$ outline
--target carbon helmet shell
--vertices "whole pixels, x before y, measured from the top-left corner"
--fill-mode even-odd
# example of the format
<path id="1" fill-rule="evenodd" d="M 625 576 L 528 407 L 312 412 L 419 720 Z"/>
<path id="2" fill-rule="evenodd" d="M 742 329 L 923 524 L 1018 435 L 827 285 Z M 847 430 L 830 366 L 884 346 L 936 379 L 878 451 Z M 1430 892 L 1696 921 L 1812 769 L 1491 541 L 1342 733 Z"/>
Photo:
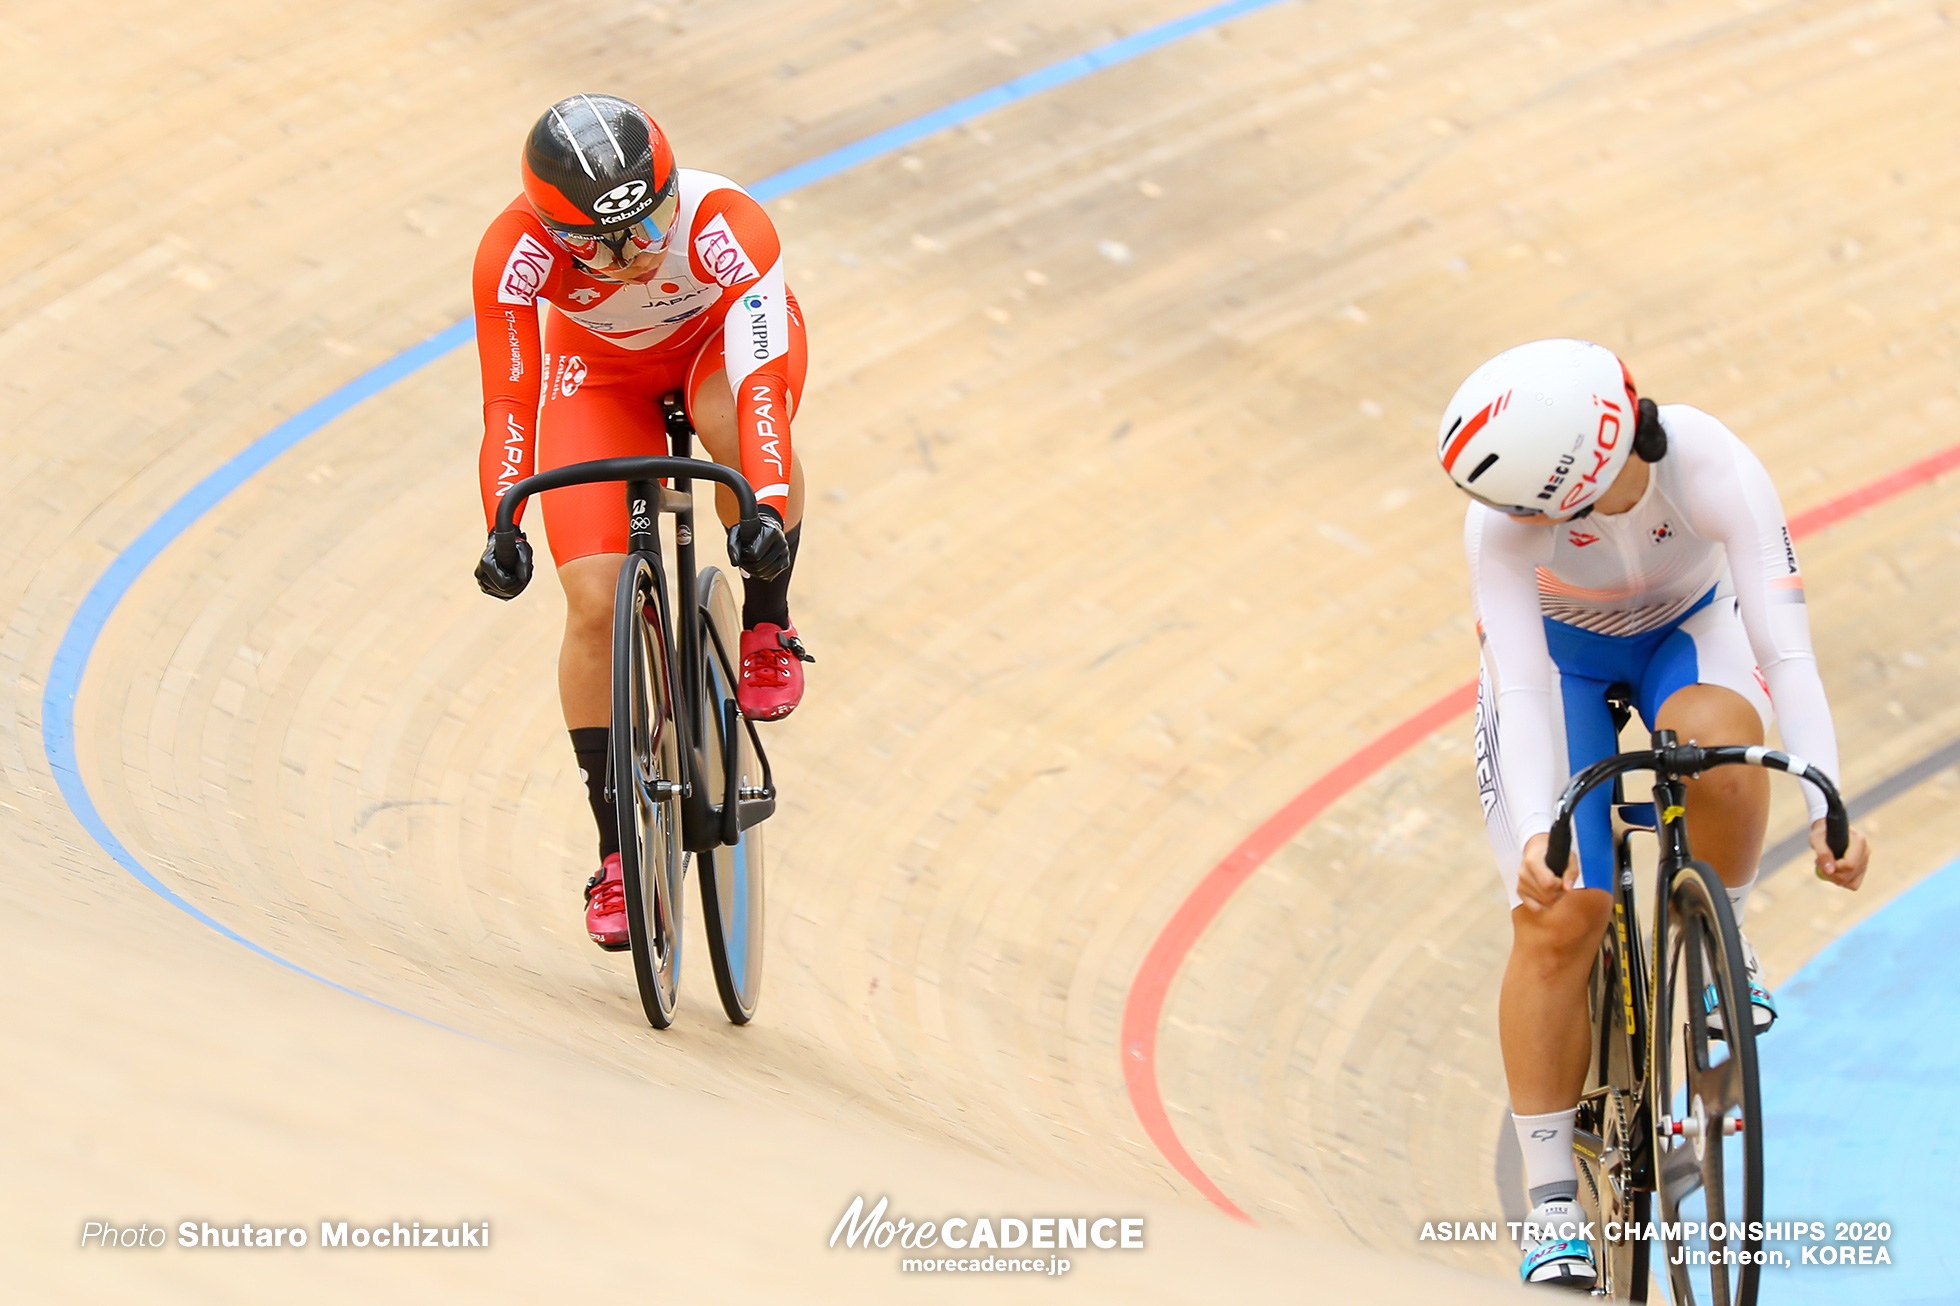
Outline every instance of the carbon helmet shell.
<path id="1" fill-rule="evenodd" d="M 524 194 L 545 224 L 563 232 L 594 235 L 624 228 L 642 220 L 675 195 L 677 171 L 668 139 L 648 115 L 630 101 L 604 94 L 579 94 L 557 102 L 540 117 L 527 138 L 522 161 Z"/>

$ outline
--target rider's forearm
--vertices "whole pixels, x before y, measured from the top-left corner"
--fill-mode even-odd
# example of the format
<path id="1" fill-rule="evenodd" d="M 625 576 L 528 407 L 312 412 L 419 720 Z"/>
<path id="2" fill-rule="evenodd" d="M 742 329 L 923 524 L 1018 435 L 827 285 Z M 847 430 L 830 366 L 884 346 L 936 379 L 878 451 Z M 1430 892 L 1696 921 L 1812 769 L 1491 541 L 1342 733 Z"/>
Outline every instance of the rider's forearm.
<path id="1" fill-rule="evenodd" d="M 479 486 L 487 529 L 494 527 L 498 502 L 504 492 L 535 469 L 535 422 L 536 400 L 532 399 L 528 407 L 519 399 L 498 396 L 484 404 L 485 429 L 479 451 Z M 524 505 L 520 505 L 516 513 L 521 520 Z"/>

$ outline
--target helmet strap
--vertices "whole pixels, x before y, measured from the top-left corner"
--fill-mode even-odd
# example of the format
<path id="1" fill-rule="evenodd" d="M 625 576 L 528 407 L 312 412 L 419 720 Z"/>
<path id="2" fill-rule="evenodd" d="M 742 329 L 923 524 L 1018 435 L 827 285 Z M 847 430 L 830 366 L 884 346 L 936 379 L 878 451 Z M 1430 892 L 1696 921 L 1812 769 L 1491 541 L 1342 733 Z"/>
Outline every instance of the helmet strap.
<path id="1" fill-rule="evenodd" d="M 1657 406 L 1653 400 L 1643 397 L 1638 400 L 1638 415 L 1634 440 L 1633 452 L 1645 462 L 1650 464 L 1659 462 L 1667 453 L 1668 435 L 1658 416 Z"/>

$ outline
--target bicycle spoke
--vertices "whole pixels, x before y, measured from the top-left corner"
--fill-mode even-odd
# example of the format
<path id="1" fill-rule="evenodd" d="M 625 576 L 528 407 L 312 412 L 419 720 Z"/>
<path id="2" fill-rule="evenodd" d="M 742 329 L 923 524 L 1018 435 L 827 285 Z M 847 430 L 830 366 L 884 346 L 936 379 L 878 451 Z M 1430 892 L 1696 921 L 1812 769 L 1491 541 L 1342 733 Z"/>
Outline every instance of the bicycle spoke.
<path id="1" fill-rule="evenodd" d="M 1676 1211 L 1686 1199 L 1701 1189 L 1703 1181 L 1702 1171 L 1691 1146 L 1684 1145 L 1670 1148 L 1659 1165 L 1659 1183 L 1665 1202 Z"/>

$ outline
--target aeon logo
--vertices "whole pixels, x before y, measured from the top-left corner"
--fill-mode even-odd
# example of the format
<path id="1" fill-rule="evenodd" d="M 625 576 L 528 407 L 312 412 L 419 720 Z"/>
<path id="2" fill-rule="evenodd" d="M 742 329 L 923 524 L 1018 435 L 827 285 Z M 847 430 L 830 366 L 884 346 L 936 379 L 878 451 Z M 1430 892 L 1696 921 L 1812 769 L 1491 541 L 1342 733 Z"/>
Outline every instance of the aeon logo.
<path id="1" fill-rule="evenodd" d="M 723 215 L 718 214 L 695 236 L 694 251 L 701 264 L 714 280 L 725 287 L 756 279 L 760 274 L 735 236 Z"/>
<path id="2" fill-rule="evenodd" d="M 647 182 L 635 178 L 614 188 L 594 201 L 593 210 L 600 215 L 609 217 L 628 212 L 640 203 L 647 191 Z"/>
<path id="3" fill-rule="evenodd" d="M 550 274 L 554 259 L 550 251 L 527 233 L 521 234 L 507 260 L 499 281 L 498 299 L 501 303 L 528 306 L 532 304 Z"/>

